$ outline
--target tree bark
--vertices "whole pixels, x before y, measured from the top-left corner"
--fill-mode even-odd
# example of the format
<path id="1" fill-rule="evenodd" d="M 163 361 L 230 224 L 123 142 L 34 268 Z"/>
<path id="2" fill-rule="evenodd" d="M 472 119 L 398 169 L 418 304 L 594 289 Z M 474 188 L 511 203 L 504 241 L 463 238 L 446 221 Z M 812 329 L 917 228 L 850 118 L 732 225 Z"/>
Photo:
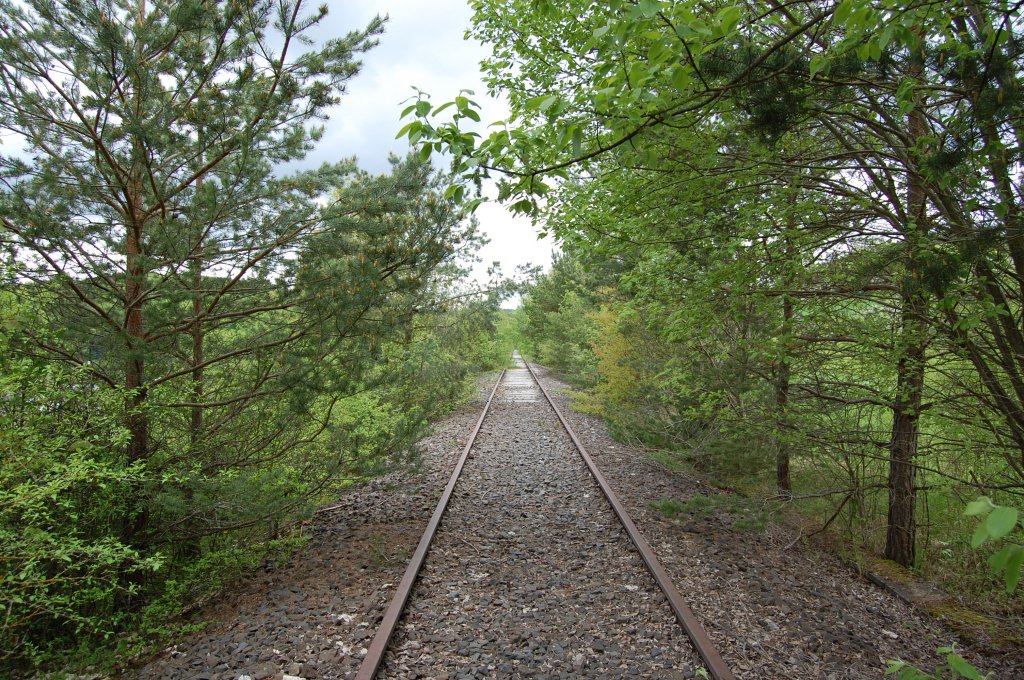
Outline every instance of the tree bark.
<path id="1" fill-rule="evenodd" d="M 128 354 L 126 368 L 125 386 L 129 394 L 127 425 L 130 435 L 127 460 L 131 463 L 147 459 L 149 454 L 148 420 L 144 408 L 147 396 L 145 380 L 145 359 L 144 354 L 145 334 L 143 310 L 143 283 L 145 276 L 142 248 L 142 226 L 135 220 L 129 220 L 126 229 L 125 331 Z M 133 189 L 133 196 L 129 203 L 135 216 L 140 212 L 137 207 L 140 197 L 137 189 Z"/>
<path id="2" fill-rule="evenodd" d="M 893 408 L 893 419 L 888 480 L 888 515 L 885 557 L 904 566 L 912 566 L 916 556 L 916 466 L 920 429 L 920 414 L 927 356 L 927 319 L 928 305 L 920 259 L 920 250 L 927 231 L 925 187 L 914 163 L 913 152 L 908 147 L 906 164 L 907 178 L 907 222 L 905 230 L 905 272 L 900 288 L 902 306 L 900 354 L 897 366 L 897 385 Z M 911 145 L 928 133 L 920 96 L 908 116 Z M 924 63 L 920 56 L 914 56 L 919 70 Z"/>
<path id="3" fill-rule="evenodd" d="M 146 412 L 147 390 L 145 370 L 145 335 L 143 301 L 145 270 L 139 202 L 141 198 L 139 184 L 130 187 L 129 212 L 131 216 L 126 225 L 125 329 L 127 356 L 125 383 L 128 394 L 126 424 L 129 434 L 126 456 L 128 466 L 148 460 L 150 454 L 148 417 Z M 122 539 L 130 545 L 138 544 L 141 536 L 146 532 L 149 522 L 148 508 L 141 495 L 135 494 L 133 500 L 129 502 L 123 522 Z M 130 574 L 126 577 L 129 583 L 137 582 L 138 574 Z"/>
<path id="4" fill-rule="evenodd" d="M 893 422 L 888 481 L 888 518 L 885 557 L 905 566 L 912 566 L 916 555 L 916 465 L 920 428 L 919 422 L 923 388 L 926 357 L 926 345 L 922 332 L 924 328 L 920 314 L 925 311 L 923 299 L 918 295 L 904 300 L 903 323 L 903 335 L 908 344 L 898 364 L 897 393 L 893 408 Z"/>
<path id="5" fill-rule="evenodd" d="M 125 328 L 127 355 L 125 384 L 128 394 L 128 411 L 126 424 L 129 432 L 127 459 L 129 465 L 148 460 L 150 454 L 148 417 L 145 408 L 148 395 L 145 370 L 146 335 L 144 321 L 144 288 L 147 267 L 144 250 L 143 170 L 144 152 L 141 143 L 136 139 L 133 144 L 133 156 L 126 188 L 125 251 Z M 149 525 L 148 507 L 141 496 L 136 496 L 134 504 L 128 505 L 122 538 L 130 545 L 137 544 Z M 141 83 L 135 83 L 135 118 L 141 117 Z M 145 0 L 140 0 L 138 23 L 140 27 L 145 18 Z M 138 574 L 128 576 L 129 583 L 137 580 Z"/>
<path id="6" fill-rule="evenodd" d="M 780 496 L 792 497 L 792 486 L 790 472 L 790 454 L 788 444 L 783 440 L 788 428 L 788 410 L 790 398 L 792 343 L 794 312 L 793 297 L 785 292 L 782 297 L 783 320 L 781 330 L 784 339 L 783 354 L 779 362 L 776 386 L 776 472 L 777 490 Z M 783 286 L 784 291 L 792 290 L 795 283 L 793 270 L 794 262 L 798 255 L 791 237 L 788 232 L 784 237 L 785 247 Z M 789 199 L 790 213 L 787 217 L 787 229 L 791 230 L 797 227 L 795 218 L 792 213 L 797 196 L 794 192 Z"/>
<path id="7" fill-rule="evenodd" d="M 192 304 L 193 320 L 191 329 L 192 341 L 192 396 L 195 406 L 191 408 L 190 427 L 190 443 L 194 451 L 201 439 L 203 428 L 203 409 L 201 405 L 204 394 L 204 332 L 201 317 L 203 309 L 203 260 L 204 252 L 203 229 L 200 224 L 196 229 L 196 238 L 190 262 L 192 277 Z M 197 197 L 203 186 L 202 177 L 196 180 Z"/>
<path id="8" fill-rule="evenodd" d="M 790 366 L 790 355 L 787 347 L 778 369 L 776 392 L 777 426 L 779 433 L 776 446 L 776 468 L 777 488 L 780 495 L 788 497 L 792 495 L 792 487 L 790 475 L 790 458 L 788 446 L 782 441 L 782 435 L 785 431 L 787 426 L 791 371 Z M 788 296 L 783 296 L 783 328 L 788 342 L 794 314 L 792 299 Z"/>

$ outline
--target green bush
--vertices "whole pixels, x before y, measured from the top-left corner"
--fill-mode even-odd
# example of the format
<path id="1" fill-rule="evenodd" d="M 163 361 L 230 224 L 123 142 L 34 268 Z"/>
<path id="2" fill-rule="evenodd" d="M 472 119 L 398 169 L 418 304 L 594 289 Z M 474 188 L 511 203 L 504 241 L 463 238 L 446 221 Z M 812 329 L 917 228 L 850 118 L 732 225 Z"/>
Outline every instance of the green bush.
<path id="1" fill-rule="evenodd" d="M 163 593 L 143 609 L 141 630 L 148 636 L 162 637 L 182 630 L 188 626 L 173 624 L 181 615 L 219 593 L 227 586 L 267 561 L 280 564 L 306 544 L 309 539 L 300 534 L 273 540 L 261 544 L 242 547 L 236 545 L 210 551 L 186 566 L 163 583 Z"/>
<path id="2" fill-rule="evenodd" d="M 0 598 L 6 609 L 0 623 L 0 655 L 4 658 L 44 658 L 55 648 L 73 638 L 106 639 L 116 633 L 127 615 L 125 605 L 138 595 L 143 574 L 157 571 L 164 559 L 158 554 L 145 554 L 120 540 L 122 518 L 138 510 L 119 507 L 120 499 L 130 497 L 129 490 L 150 482 L 141 466 L 125 466 L 121 456 L 126 435 L 116 419 L 124 402 L 109 393 L 90 390 L 87 371 L 68 371 L 55 366 L 40 367 L 27 360 L 5 360 L 0 378 L 0 541 Z"/>

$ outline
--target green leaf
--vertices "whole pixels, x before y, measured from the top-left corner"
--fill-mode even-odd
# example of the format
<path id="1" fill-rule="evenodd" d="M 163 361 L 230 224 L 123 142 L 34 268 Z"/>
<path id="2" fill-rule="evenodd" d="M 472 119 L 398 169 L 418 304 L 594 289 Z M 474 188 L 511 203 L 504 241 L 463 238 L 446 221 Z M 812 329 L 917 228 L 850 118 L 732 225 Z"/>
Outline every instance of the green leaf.
<path id="1" fill-rule="evenodd" d="M 674 51 L 671 46 L 660 40 L 652 43 L 648 51 L 648 62 L 651 64 L 663 64 L 673 60 L 675 55 Z"/>
<path id="2" fill-rule="evenodd" d="M 824 54 L 817 54 L 811 58 L 810 65 L 810 75 L 812 79 L 818 73 L 826 69 L 829 62 L 828 57 Z"/>
<path id="3" fill-rule="evenodd" d="M 673 71 L 671 76 L 673 85 L 675 88 L 681 91 L 685 91 L 692 82 L 692 77 L 686 67 L 680 66 Z"/>
<path id="4" fill-rule="evenodd" d="M 984 524 L 988 533 L 991 538 L 996 539 L 1001 538 L 1013 530 L 1016 525 L 1018 517 L 1018 511 L 1013 508 L 999 506 L 993 509 L 986 519 Z"/>
<path id="5" fill-rule="evenodd" d="M 1015 548 L 1006 565 L 1004 580 L 1006 587 L 1007 593 L 1013 593 L 1019 584 L 1022 566 L 1024 563 L 1024 547 L 1017 545 L 1011 546 L 1011 548 Z"/>
<path id="6" fill-rule="evenodd" d="M 836 8 L 833 14 L 834 23 L 841 24 L 845 23 L 852 13 L 854 6 L 853 0 L 843 0 Z"/>
<path id="7" fill-rule="evenodd" d="M 896 25 L 891 23 L 884 28 L 878 36 L 878 42 L 880 49 L 885 49 L 891 43 L 896 31 Z"/>
<path id="8" fill-rule="evenodd" d="M 447 109 L 455 104 L 452 100 L 439 106 L 433 111 L 433 115 L 435 116 Z"/>
<path id="9" fill-rule="evenodd" d="M 551 95 L 545 98 L 541 102 L 538 107 L 541 112 L 546 111 L 556 104 L 561 98 L 557 95 Z"/>
<path id="10" fill-rule="evenodd" d="M 582 146 L 582 130 L 579 126 L 575 126 L 573 130 L 571 142 L 572 146 L 572 153 L 574 157 L 578 157 L 580 155 Z"/>
<path id="11" fill-rule="evenodd" d="M 964 512 L 965 515 L 970 516 L 984 515 L 990 512 L 994 506 L 990 499 L 988 497 L 982 496 L 968 504 Z"/>
<path id="12" fill-rule="evenodd" d="M 989 557 L 988 564 L 991 570 L 996 573 L 1002 572 L 1005 568 L 1009 559 L 1012 556 L 1014 545 L 1006 545 L 1000 550 Z"/>
<path id="13" fill-rule="evenodd" d="M 415 103 L 415 107 L 416 115 L 419 117 L 426 117 L 431 111 L 432 107 L 429 101 L 425 100 L 421 100 Z"/>
<path id="14" fill-rule="evenodd" d="M 986 524 L 982 521 L 976 528 L 972 536 L 971 543 L 972 548 L 976 549 L 982 545 L 989 537 L 989 534 L 986 528 Z"/>
<path id="15" fill-rule="evenodd" d="M 717 13 L 716 18 L 721 28 L 722 35 L 726 35 L 732 32 L 739 23 L 742 17 L 742 11 L 740 7 L 736 6 L 730 6 L 724 8 Z"/>
<path id="16" fill-rule="evenodd" d="M 951 654 L 947 656 L 947 662 L 950 668 L 961 676 L 970 680 L 985 680 L 976 668 L 960 656 L 955 654 Z"/>
<path id="17" fill-rule="evenodd" d="M 402 127 L 396 135 L 396 139 L 400 138 L 411 132 L 415 128 L 417 131 L 422 125 L 422 121 L 415 120 Z"/>
<path id="18" fill-rule="evenodd" d="M 530 98 L 526 102 L 524 107 L 528 110 L 536 110 L 540 109 L 542 103 L 549 99 L 549 95 L 542 95 Z"/>
<path id="19" fill-rule="evenodd" d="M 896 675 L 897 680 L 930 680 L 931 676 L 925 674 L 914 667 L 898 659 L 888 661 L 888 665 L 884 675 L 889 676 Z"/>
<path id="20" fill-rule="evenodd" d="M 638 7 L 643 16 L 650 18 L 656 15 L 660 9 L 660 2 L 657 0 L 639 0 Z"/>
<path id="21" fill-rule="evenodd" d="M 702 21 L 691 16 L 684 19 L 680 19 L 676 24 L 676 33 L 682 40 L 687 40 L 696 35 L 707 37 L 712 37 L 713 31 Z"/>
<path id="22" fill-rule="evenodd" d="M 647 64 L 638 61 L 633 63 L 629 68 L 628 77 L 628 81 L 632 87 L 636 87 L 645 82 L 649 75 L 649 69 Z"/>
<path id="23" fill-rule="evenodd" d="M 522 199 L 510 205 L 510 210 L 514 213 L 526 213 L 531 212 L 534 203 L 529 199 Z"/>
<path id="24" fill-rule="evenodd" d="M 418 154 L 419 159 L 423 162 L 427 161 L 430 157 L 433 149 L 431 144 L 426 144 L 420 148 Z"/>

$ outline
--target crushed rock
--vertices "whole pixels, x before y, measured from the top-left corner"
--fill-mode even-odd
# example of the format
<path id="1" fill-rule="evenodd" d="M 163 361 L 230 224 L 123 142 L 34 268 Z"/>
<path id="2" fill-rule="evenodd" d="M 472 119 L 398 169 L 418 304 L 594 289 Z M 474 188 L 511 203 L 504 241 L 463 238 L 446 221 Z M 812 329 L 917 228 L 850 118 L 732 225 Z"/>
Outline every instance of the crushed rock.
<path id="1" fill-rule="evenodd" d="M 649 457 L 643 449 L 615 441 L 600 418 L 571 409 L 570 386 L 554 377 L 546 368 L 534 366 L 541 380 L 637 524 L 727 662 L 738 678 L 819 678 L 826 680 L 882 678 L 888 660 L 899 658 L 929 672 L 944 659 L 934 650 L 955 643 L 958 653 L 984 671 L 994 671 L 996 678 L 1024 678 L 1024 659 L 1017 657 L 986 657 L 965 644 L 933 618 L 857 574 L 835 556 L 792 540 L 793 529 L 770 522 L 764 532 L 736 529 L 727 512 L 715 512 L 704 518 L 667 519 L 651 507 L 655 502 L 666 498 L 682 501 L 717 491 L 687 474 L 672 472 Z"/>

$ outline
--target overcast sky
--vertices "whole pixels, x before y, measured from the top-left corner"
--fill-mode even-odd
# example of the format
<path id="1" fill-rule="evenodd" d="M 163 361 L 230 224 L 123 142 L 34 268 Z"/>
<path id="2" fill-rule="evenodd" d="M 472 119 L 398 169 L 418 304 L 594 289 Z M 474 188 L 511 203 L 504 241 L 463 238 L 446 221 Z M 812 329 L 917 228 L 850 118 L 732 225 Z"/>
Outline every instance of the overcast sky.
<path id="1" fill-rule="evenodd" d="M 348 92 L 327 122 L 325 135 L 310 158 L 313 165 L 347 156 L 356 156 L 363 168 L 375 172 L 386 172 L 389 152 L 404 154 L 408 149 L 406 142 L 394 138 L 402 124 L 399 117 L 404 102 L 414 95 L 414 86 L 428 92 L 435 104 L 450 100 L 462 89 L 474 90 L 475 100 L 482 105 L 482 123 L 503 119 L 507 113 L 505 103 L 488 98 L 480 77 L 479 62 L 490 53 L 486 47 L 462 37 L 470 23 L 471 11 L 466 0 L 328 0 L 329 15 L 315 33 L 309 34 L 319 41 L 365 25 L 376 14 L 389 16 L 380 45 L 364 55 L 362 72 L 349 84 Z M 537 232 L 528 219 L 514 218 L 500 205 L 489 203 L 478 208 L 477 217 L 492 242 L 479 253 L 482 259 L 474 274 L 480 281 L 484 279 L 487 266 L 494 261 L 500 261 L 503 273 L 510 276 L 520 264 L 549 265 L 553 246 L 550 239 L 538 241 Z"/>
<path id="2" fill-rule="evenodd" d="M 466 0 L 326 0 L 330 12 L 324 21 L 307 35 L 318 42 L 365 27 L 374 15 L 389 16 L 380 45 L 363 55 L 363 71 L 349 83 L 348 91 L 325 124 L 325 135 L 303 166 L 312 167 L 344 157 L 356 156 L 362 168 L 375 173 L 387 172 L 389 153 L 405 154 L 409 147 L 405 141 L 394 137 L 403 124 L 398 117 L 417 87 L 429 93 L 436 104 L 453 99 L 463 88 L 475 91 L 474 99 L 480 104 L 483 124 L 503 119 L 508 111 L 503 102 L 488 98 L 480 77 L 479 62 L 489 54 L 489 48 L 463 38 L 472 14 Z M 499 203 L 484 203 L 476 213 L 482 229 L 492 241 L 480 251 L 481 262 L 475 267 L 473 278 L 485 282 L 488 265 L 497 261 L 505 275 L 513 275 L 517 266 L 529 263 L 548 268 L 554 246 L 550 238 L 538 241 L 537 232 L 528 219 L 512 217 Z M 20 141 L 8 135 L 0 139 L 6 154 L 19 153 Z M 316 3 L 309 2 L 309 12 L 315 11 Z"/>

